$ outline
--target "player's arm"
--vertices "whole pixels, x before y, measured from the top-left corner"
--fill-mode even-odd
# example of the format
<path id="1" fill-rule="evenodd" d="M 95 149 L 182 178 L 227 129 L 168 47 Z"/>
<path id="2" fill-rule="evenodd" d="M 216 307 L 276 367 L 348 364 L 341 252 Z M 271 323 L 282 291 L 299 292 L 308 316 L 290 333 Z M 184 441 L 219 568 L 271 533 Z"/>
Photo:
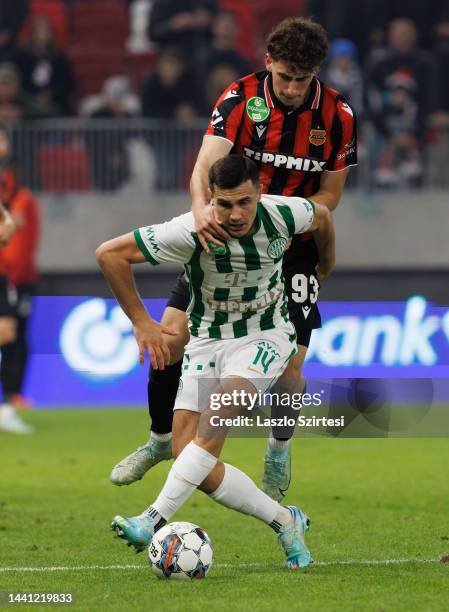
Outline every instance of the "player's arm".
<path id="1" fill-rule="evenodd" d="M 314 239 L 318 250 L 319 262 L 316 267 L 317 278 L 321 281 L 328 277 L 335 265 L 335 234 L 333 221 L 331 212 L 325 205 L 317 203 L 314 197 L 313 202 L 315 208 L 313 221 L 309 228 L 314 234 Z"/>
<path id="2" fill-rule="evenodd" d="M 314 202 L 326 206 L 331 211 L 335 210 L 341 198 L 349 171 L 349 167 L 339 171 L 324 171 L 321 176 L 320 183 L 320 188 L 312 197 Z"/>
<path id="3" fill-rule="evenodd" d="M 0 247 L 6 245 L 11 239 L 14 233 L 16 226 L 14 221 L 10 213 L 6 209 L 0 201 Z"/>
<path id="4" fill-rule="evenodd" d="M 170 352 L 162 333 L 173 335 L 177 333 L 161 325 L 151 318 L 144 305 L 137 290 L 131 265 L 146 262 L 145 256 L 139 248 L 133 233 L 129 233 L 108 241 L 99 246 L 96 251 L 97 261 L 113 293 L 121 307 L 132 323 L 134 333 L 139 349 L 140 364 L 144 363 L 145 349 L 149 353 L 152 365 L 156 369 L 163 369 L 170 362 Z"/>
<path id="5" fill-rule="evenodd" d="M 339 141 L 334 144 L 331 155 L 326 167 L 320 178 L 320 186 L 318 191 L 311 196 L 313 201 L 323 205 L 332 211 L 336 208 L 341 198 L 349 170 L 349 167 L 357 165 L 357 131 L 356 118 L 354 112 L 346 101 L 340 96 L 337 103 L 336 113 L 333 121 L 332 129 L 337 128 L 337 131 L 340 135 Z"/>
<path id="6" fill-rule="evenodd" d="M 212 210 L 208 205 L 210 198 L 209 194 L 208 175 L 209 170 L 213 163 L 219 159 L 228 155 L 233 145 L 229 140 L 218 136 L 206 135 L 203 140 L 193 171 L 190 182 L 190 190 L 192 201 L 192 210 L 195 220 L 195 225 L 198 237 L 202 247 L 207 253 L 210 250 L 207 244 L 207 241 L 223 247 L 223 241 L 229 240 L 230 236 L 216 221 Z M 218 238 L 222 238 L 221 242 Z"/>

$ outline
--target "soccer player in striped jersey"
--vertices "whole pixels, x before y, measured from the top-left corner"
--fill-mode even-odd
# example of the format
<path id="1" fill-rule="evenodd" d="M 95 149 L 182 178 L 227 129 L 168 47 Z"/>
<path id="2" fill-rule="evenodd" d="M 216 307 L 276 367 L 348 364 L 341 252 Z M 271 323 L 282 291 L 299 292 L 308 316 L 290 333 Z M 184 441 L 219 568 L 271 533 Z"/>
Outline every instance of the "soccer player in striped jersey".
<path id="1" fill-rule="evenodd" d="M 139 553 L 148 545 L 154 532 L 168 522 L 195 489 L 199 488 L 220 504 L 260 519 L 274 529 L 284 550 L 289 568 L 307 567 L 312 559 L 304 540 L 308 525 L 308 517 L 296 506 L 282 506 L 256 486 L 245 473 L 219 460 L 227 430 L 227 422 L 215 420 L 231 418 L 247 403 L 237 399 L 229 409 L 227 402 L 219 403 L 223 393 L 234 398 L 264 393 L 282 373 L 297 350 L 295 329 L 289 318 L 282 272 L 282 256 L 290 238 L 307 231 L 320 232 L 320 259 L 315 273 L 321 278 L 327 277 L 335 263 L 335 242 L 331 215 L 326 207 L 303 198 L 261 195 L 258 169 L 254 162 L 242 156 L 230 155 L 215 162 L 208 173 L 214 218 L 228 231 L 230 238 L 221 249 L 206 252 L 199 242 L 192 211 L 163 224 L 144 227 L 103 244 L 97 251 L 97 259 L 114 294 L 132 323 L 142 362 L 147 349 L 154 365 L 160 369 L 169 363 L 170 350 L 162 332 L 174 333 L 151 319 L 138 295 L 130 265 L 146 261 L 154 265 L 174 261 L 184 264 L 190 287 L 190 300 L 187 310 L 191 338 L 186 346 L 181 381 L 176 399 L 173 426 L 173 449 L 175 461 L 160 494 L 147 510 L 135 517 L 116 516 L 112 523 L 113 530 Z M 219 402 L 217 414 L 211 403 L 212 397 Z"/>
<path id="2" fill-rule="evenodd" d="M 316 77 L 327 53 L 328 45 L 326 33 L 320 25 L 308 19 L 289 18 L 276 26 L 267 39 L 266 69 L 241 78 L 225 90 L 214 108 L 191 180 L 192 207 L 199 241 L 207 253 L 212 244 L 219 246 L 229 239 L 229 233 L 217 222 L 208 206 L 208 170 L 215 160 L 233 151 L 254 160 L 259 169 L 263 194 L 309 197 L 331 210 L 335 209 L 341 197 L 349 167 L 356 164 L 356 126 L 354 114 L 347 102 L 338 92 L 328 87 Z M 317 301 L 320 284 L 315 272 L 318 256 L 317 237 L 307 233 L 294 237 L 283 259 L 283 271 L 287 286 L 289 314 L 297 333 L 298 351 L 278 383 L 293 393 L 304 391 L 302 368 L 313 329 L 322 326 Z M 148 442 L 118 463 L 112 471 L 111 480 L 118 485 L 129 484 L 142 477 L 151 466 L 170 456 L 171 407 L 174 401 L 181 369 L 180 362 L 162 370 L 151 367 L 148 390 L 152 432 Z M 283 499 L 290 480 L 290 439 L 294 430 L 274 430 L 268 442 L 263 481 L 264 490 L 275 499 Z M 172 347 L 172 353 L 181 358 L 183 345 L 188 339 L 185 311 L 189 301 L 188 285 L 183 275 L 172 291 L 162 322 L 179 330 L 177 347 Z"/>

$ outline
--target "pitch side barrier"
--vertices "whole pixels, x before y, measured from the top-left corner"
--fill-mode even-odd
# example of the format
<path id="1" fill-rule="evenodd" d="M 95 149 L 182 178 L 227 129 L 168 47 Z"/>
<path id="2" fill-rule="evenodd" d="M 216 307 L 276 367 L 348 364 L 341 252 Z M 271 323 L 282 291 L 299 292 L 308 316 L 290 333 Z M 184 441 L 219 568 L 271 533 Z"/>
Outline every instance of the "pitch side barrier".
<path id="1" fill-rule="evenodd" d="M 422 296 L 414 295 L 401 302 L 321 302 L 323 328 L 314 332 L 306 361 L 307 391 L 310 397 L 299 399 L 302 416 L 340 418 L 341 407 L 364 413 L 363 424 L 384 405 L 417 409 L 420 415 L 449 403 L 449 306 L 436 306 Z M 139 365 L 137 348 L 129 321 L 113 299 L 98 297 L 36 296 L 30 327 L 32 353 L 25 393 L 34 399 L 38 407 L 143 406 L 146 400 L 147 368 Z M 159 320 L 166 303 L 166 299 L 148 299 L 144 301 L 152 316 Z M 329 422 L 311 422 L 311 428 L 299 428 L 299 432 L 326 435 Z M 426 435 L 449 435 L 449 418 L 447 428 L 441 423 Z M 267 411 L 272 404 L 257 401 L 258 407 Z M 383 414 L 377 417 L 382 423 L 391 419 Z M 263 428 L 250 431 L 263 435 Z M 284 405 L 296 403 L 292 399 L 284 401 Z M 337 428 L 348 429 L 340 423 Z M 346 414 L 346 422 L 352 416 Z"/>

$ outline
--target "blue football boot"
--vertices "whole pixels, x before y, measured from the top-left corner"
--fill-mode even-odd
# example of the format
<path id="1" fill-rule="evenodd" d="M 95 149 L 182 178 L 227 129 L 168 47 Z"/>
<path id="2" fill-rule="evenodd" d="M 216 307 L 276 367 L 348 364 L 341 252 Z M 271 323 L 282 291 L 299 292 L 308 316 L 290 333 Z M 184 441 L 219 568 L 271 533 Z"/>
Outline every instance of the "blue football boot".
<path id="1" fill-rule="evenodd" d="M 154 532 L 153 519 L 149 516 L 145 514 L 140 516 L 130 517 L 123 517 L 119 515 L 115 516 L 111 524 L 111 529 L 116 533 L 118 537 L 126 541 L 128 546 L 133 547 L 136 553 L 142 552 L 150 543 Z"/>
<path id="2" fill-rule="evenodd" d="M 286 554 L 287 564 L 290 569 L 304 568 L 313 563 L 311 555 L 305 543 L 305 534 L 309 529 L 310 521 L 306 514 L 298 508 L 294 506 L 286 506 L 290 511 L 292 515 L 293 521 L 281 527 L 278 533 L 278 538 Z"/>

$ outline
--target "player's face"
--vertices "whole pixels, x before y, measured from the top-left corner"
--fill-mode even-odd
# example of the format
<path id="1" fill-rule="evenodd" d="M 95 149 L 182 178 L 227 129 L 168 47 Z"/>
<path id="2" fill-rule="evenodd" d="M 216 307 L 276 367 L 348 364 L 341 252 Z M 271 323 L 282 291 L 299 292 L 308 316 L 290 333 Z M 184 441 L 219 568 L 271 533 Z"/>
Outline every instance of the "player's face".
<path id="1" fill-rule="evenodd" d="M 297 108 L 303 104 L 309 90 L 312 80 L 317 73 L 318 69 L 312 71 L 296 69 L 282 60 L 274 61 L 268 53 L 266 56 L 266 68 L 272 75 L 273 88 L 276 96 L 283 104 L 289 107 Z"/>
<path id="2" fill-rule="evenodd" d="M 214 214 L 219 224 L 232 236 L 238 238 L 250 233 L 255 223 L 257 208 L 257 204 L 260 198 L 260 189 L 252 181 L 249 180 L 232 189 L 221 189 L 216 185 L 212 194 L 212 202 L 214 206 Z"/>

